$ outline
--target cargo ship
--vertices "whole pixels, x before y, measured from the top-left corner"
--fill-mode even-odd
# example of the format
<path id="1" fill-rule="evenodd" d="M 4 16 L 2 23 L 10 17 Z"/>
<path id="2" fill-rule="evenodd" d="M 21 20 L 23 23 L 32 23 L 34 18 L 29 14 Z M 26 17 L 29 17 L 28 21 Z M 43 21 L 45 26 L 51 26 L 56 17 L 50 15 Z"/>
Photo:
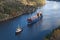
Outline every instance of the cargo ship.
<path id="1" fill-rule="evenodd" d="M 42 19 L 43 16 L 41 11 L 40 13 L 38 13 L 35 15 L 27 19 L 28 24 L 32 24 L 35 23 L 41 19 Z"/>

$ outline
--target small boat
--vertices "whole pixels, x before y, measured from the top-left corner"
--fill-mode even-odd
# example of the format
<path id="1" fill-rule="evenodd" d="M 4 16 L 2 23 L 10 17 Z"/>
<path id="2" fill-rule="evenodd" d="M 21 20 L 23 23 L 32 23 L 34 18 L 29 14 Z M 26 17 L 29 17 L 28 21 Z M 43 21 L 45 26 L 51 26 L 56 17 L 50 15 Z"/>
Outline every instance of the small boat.
<path id="1" fill-rule="evenodd" d="M 22 33 L 22 28 L 19 27 L 19 24 L 18 27 L 16 30 L 16 35 L 20 33 L 21 31 Z"/>
<path id="2" fill-rule="evenodd" d="M 28 23 L 28 24 L 32 24 L 36 22 L 42 18 L 42 13 L 40 13 L 42 12 L 38 13 L 35 15 L 27 19 Z"/>

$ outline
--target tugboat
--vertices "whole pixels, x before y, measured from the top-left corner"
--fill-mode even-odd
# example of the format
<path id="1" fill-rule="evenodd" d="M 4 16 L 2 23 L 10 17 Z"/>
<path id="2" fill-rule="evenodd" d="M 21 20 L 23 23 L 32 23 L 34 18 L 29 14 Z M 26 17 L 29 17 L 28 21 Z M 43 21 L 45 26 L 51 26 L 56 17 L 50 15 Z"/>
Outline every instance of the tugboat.
<path id="1" fill-rule="evenodd" d="M 16 35 L 18 35 L 21 31 L 22 33 L 22 28 L 20 28 L 19 24 L 18 27 L 16 30 Z"/>
<path id="2" fill-rule="evenodd" d="M 38 13 L 35 15 L 27 19 L 28 23 L 28 24 L 32 24 L 40 20 L 43 16 L 42 17 L 42 12 L 41 12 L 39 13 Z"/>

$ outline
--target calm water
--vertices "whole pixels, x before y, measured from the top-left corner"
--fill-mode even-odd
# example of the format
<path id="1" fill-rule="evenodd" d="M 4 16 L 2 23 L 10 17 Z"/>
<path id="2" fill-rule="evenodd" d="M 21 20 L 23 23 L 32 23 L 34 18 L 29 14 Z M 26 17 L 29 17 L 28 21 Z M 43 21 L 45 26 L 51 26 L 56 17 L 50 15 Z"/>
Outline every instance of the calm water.
<path id="1" fill-rule="evenodd" d="M 60 23 L 60 2 L 48 1 L 47 0 L 47 4 L 43 7 L 41 9 L 39 8 L 35 11 L 37 12 L 32 13 L 34 14 L 27 14 L 14 19 L 10 20 L 6 22 L 0 23 L 0 40 L 43 40 L 46 34 L 50 32 L 52 29 L 57 28 L 58 25 L 59 27 Z M 34 24 L 30 26 L 27 25 L 27 18 L 31 16 L 32 15 L 32 16 L 36 14 L 38 12 L 41 11 L 43 12 L 43 18 L 41 20 Z M 16 29 L 18 25 L 18 24 L 22 26 L 20 27 L 24 29 L 23 30 L 20 34 L 16 36 L 15 33 Z"/>

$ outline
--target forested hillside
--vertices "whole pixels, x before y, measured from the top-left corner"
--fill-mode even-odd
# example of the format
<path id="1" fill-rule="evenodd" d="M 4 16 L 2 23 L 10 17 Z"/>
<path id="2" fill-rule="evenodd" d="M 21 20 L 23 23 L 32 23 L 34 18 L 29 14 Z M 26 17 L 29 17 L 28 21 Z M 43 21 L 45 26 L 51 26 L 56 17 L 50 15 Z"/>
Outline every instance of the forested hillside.
<path id="1" fill-rule="evenodd" d="M 5 19 L 18 16 L 19 15 L 26 13 L 30 13 L 33 12 L 38 6 L 42 7 L 41 6 L 45 5 L 45 0 L 0 0 L 0 19 L 4 19 L 5 17 Z"/>

